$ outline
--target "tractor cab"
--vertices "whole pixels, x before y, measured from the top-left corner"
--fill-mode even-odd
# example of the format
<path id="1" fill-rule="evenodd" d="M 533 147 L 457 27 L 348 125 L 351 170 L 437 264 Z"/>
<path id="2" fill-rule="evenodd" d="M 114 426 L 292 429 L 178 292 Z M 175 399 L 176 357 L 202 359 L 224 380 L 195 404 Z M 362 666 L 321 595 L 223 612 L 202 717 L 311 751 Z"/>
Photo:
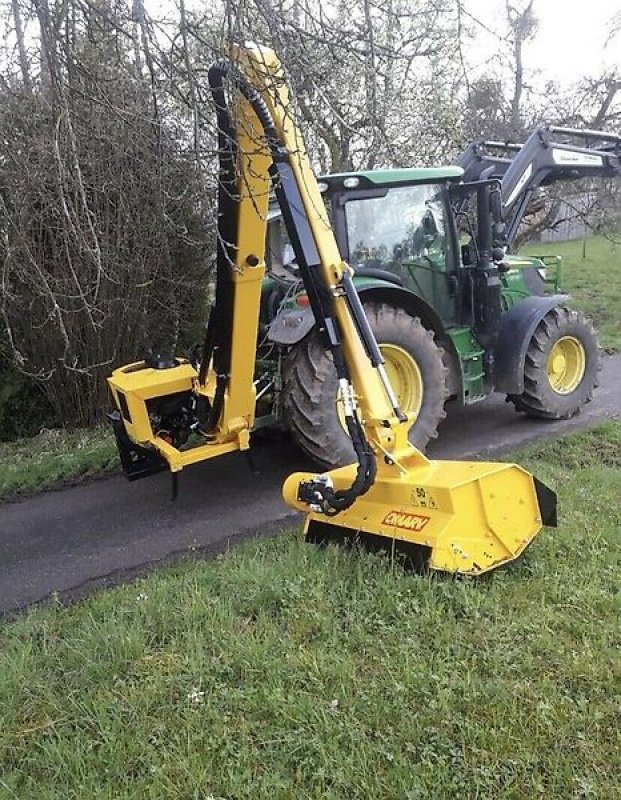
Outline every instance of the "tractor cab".
<path id="1" fill-rule="evenodd" d="M 458 244 L 449 195 L 449 185 L 461 181 L 463 170 L 457 167 L 386 170 L 338 174 L 321 177 L 319 183 L 341 253 L 346 261 L 355 268 L 357 288 L 376 286 L 397 286 L 405 288 L 426 302 L 446 325 L 455 321 L 458 310 L 455 288 L 457 284 L 456 270 L 459 265 Z M 275 205 L 269 212 L 266 257 L 269 275 L 277 280 L 287 275 L 295 280 L 297 275 L 293 250 L 287 238 L 284 223 Z"/>

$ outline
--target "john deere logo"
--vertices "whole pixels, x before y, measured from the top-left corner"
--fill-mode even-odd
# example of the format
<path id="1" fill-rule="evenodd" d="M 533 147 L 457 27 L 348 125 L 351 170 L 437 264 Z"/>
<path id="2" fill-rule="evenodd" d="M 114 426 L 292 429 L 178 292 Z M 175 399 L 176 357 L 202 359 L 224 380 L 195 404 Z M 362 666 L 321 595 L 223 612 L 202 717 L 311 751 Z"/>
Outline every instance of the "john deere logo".
<path id="1" fill-rule="evenodd" d="M 430 521 L 429 517 L 418 514 L 413 514 L 395 511 L 390 511 L 383 520 L 382 524 L 415 532 L 421 532 Z"/>

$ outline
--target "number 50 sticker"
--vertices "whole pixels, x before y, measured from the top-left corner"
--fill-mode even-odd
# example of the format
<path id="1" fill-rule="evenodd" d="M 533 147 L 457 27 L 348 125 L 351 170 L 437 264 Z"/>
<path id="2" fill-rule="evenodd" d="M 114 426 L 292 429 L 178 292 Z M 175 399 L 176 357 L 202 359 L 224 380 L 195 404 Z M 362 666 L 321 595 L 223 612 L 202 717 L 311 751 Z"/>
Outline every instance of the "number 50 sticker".
<path id="1" fill-rule="evenodd" d="M 423 487 L 418 486 L 413 489 L 411 500 L 412 504 L 420 508 L 437 509 L 438 506 L 431 492 Z"/>

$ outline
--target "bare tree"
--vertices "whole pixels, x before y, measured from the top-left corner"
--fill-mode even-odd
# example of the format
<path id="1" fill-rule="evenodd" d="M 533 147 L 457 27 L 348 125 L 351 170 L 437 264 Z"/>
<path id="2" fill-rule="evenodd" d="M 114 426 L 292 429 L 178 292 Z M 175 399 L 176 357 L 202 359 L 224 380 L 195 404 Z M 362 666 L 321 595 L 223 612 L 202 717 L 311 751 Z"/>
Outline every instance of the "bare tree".
<path id="1" fill-rule="evenodd" d="M 524 89 L 524 74 L 523 51 L 524 45 L 535 35 L 537 28 L 537 20 L 533 12 L 534 0 L 530 0 L 526 5 L 519 6 L 510 0 L 505 1 L 507 19 L 511 34 L 513 48 L 514 68 L 513 92 L 511 100 L 511 107 L 510 122 L 513 134 L 518 134 L 522 132 L 521 102 Z"/>
<path id="2" fill-rule="evenodd" d="M 168 349 L 192 340 L 199 329 L 206 298 L 215 229 L 217 141 L 206 77 L 209 63 L 226 53 L 231 42 L 252 39 L 273 46 L 281 58 L 296 95 L 295 112 L 318 170 L 331 171 L 443 163 L 464 135 L 520 136 L 548 108 L 556 121 L 583 119 L 602 125 L 619 120 L 619 75 L 609 74 L 561 99 L 558 92 L 536 102 L 526 79 L 523 46 L 537 32 L 532 0 L 505 0 L 506 28 L 499 36 L 499 52 L 510 51 L 509 79 L 491 68 L 471 74 L 467 54 L 479 22 L 456 0 L 336 0 L 328 6 L 320 0 L 224 0 L 194 8 L 179 0 L 160 19 L 150 16 L 143 0 L 13 0 L 6 11 L 15 35 L 15 50 L 0 66 L 0 344 L 3 358 L 40 385 L 60 420 L 82 425 L 97 419 L 106 407 L 105 376 L 113 366 L 139 357 L 149 342 Z"/>
<path id="3" fill-rule="evenodd" d="M 438 149 L 448 150 L 446 133 L 455 127 L 457 100 L 446 88 L 450 83 L 446 79 L 455 56 L 453 38 L 457 22 L 454 4 L 443 0 L 381 0 L 371 3 L 364 0 L 340 0 L 328 9 L 316 0 L 298 0 L 290 4 L 277 5 L 265 0 L 250 0 L 244 3 L 230 3 L 240 35 L 271 43 L 283 60 L 294 89 L 301 122 L 321 169 L 335 171 L 374 166 L 401 165 L 431 159 Z M 420 133 L 434 129 L 434 145 L 426 148 Z"/>

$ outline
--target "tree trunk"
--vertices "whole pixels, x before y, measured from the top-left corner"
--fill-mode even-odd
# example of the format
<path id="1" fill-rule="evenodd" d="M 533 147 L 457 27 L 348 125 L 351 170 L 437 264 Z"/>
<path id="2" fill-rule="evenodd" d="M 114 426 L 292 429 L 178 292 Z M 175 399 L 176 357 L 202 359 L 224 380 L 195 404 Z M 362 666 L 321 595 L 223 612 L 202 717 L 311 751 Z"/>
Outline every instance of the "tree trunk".
<path id="1" fill-rule="evenodd" d="M 11 0 L 13 19 L 17 41 L 19 61 L 24 88 L 28 93 L 32 93 L 32 82 L 29 71 L 29 67 L 24 38 L 24 32 L 22 23 L 21 12 L 19 5 L 19 0 Z"/>

